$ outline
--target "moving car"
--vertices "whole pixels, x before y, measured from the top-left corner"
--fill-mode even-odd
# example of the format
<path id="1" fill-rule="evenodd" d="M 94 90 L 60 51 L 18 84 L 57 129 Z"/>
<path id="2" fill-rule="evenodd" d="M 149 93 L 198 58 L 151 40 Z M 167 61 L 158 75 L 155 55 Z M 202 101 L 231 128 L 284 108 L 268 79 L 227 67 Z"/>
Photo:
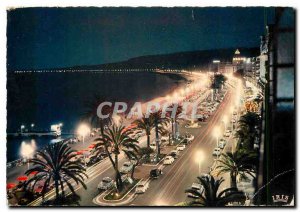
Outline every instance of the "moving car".
<path id="1" fill-rule="evenodd" d="M 173 163 L 174 162 L 174 158 L 171 156 L 166 156 L 163 163 L 165 165 L 169 165 Z"/>
<path id="2" fill-rule="evenodd" d="M 186 145 L 185 144 L 181 144 L 177 146 L 177 150 L 179 151 L 183 151 L 186 147 Z"/>
<path id="3" fill-rule="evenodd" d="M 204 191 L 204 189 L 203 185 L 202 185 L 198 183 L 193 183 L 191 187 L 191 191 L 192 190 L 198 191 L 201 195 Z M 197 196 L 191 192 L 189 192 L 187 193 L 188 197 L 199 197 Z"/>
<path id="4" fill-rule="evenodd" d="M 127 173 L 131 171 L 133 167 L 133 164 L 130 162 L 125 162 L 121 168 L 120 171 L 122 173 Z"/>
<path id="5" fill-rule="evenodd" d="M 114 181 L 109 177 L 105 177 L 105 179 L 104 177 L 100 183 L 99 183 L 97 187 L 99 191 L 100 190 L 107 190 L 113 187 L 114 183 Z"/>
<path id="6" fill-rule="evenodd" d="M 155 179 L 159 177 L 159 176 L 163 174 L 162 170 L 160 169 L 152 169 L 150 172 L 150 178 Z"/>
<path id="7" fill-rule="evenodd" d="M 218 148 L 215 148 L 212 154 L 214 156 L 219 156 L 221 153 L 221 149 L 217 147 Z"/>
<path id="8" fill-rule="evenodd" d="M 139 194 L 145 193 L 146 191 L 149 187 L 149 181 L 143 180 L 139 182 L 136 187 L 136 193 Z"/>

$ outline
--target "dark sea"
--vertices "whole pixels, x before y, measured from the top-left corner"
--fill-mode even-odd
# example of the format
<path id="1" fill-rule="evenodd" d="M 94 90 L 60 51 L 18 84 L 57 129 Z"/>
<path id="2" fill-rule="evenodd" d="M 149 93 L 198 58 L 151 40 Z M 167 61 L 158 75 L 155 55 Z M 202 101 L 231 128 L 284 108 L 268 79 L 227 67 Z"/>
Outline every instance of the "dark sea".
<path id="1" fill-rule="evenodd" d="M 136 101 L 145 102 L 151 100 L 152 98 L 165 96 L 170 92 L 185 82 L 184 78 L 178 75 L 172 74 L 163 74 L 147 72 L 127 73 L 102 73 L 83 72 L 78 73 L 7 73 L 7 133 L 19 131 L 21 125 L 25 125 L 29 129 L 32 122 L 37 130 L 50 130 L 50 125 L 54 124 L 63 123 L 63 134 L 72 134 L 76 128 L 86 109 L 87 103 L 92 101 L 97 96 L 102 96 L 110 100 L 119 101 L 123 101 L 131 103 Z M 22 142 L 30 142 L 31 138 L 14 138 L 8 137 L 7 142 L 7 160 L 11 161 L 19 158 L 20 146 Z M 39 148 L 56 141 L 49 138 L 40 137 L 35 139 L 36 145 Z"/>

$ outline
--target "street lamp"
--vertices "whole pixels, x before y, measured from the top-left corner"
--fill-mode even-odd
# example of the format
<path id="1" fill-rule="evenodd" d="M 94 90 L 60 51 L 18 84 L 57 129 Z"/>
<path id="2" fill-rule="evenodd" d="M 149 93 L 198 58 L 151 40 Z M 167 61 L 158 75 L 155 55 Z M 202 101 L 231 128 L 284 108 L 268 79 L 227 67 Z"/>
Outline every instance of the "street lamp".
<path id="1" fill-rule="evenodd" d="M 78 127 L 77 132 L 81 137 L 82 135 L 83 143 L 84 145 L 84 137 L 90 133 L 90 129 L 88 125 L 84 124 L 82 124 Z"/>
<path id="2" fill-rule="evenodd" d="M 33 122 L 31 125 L 31 129 L 32 128 L 35 126 Z"/>
<path id="3" fill-rule="evenodd" d="M 201 173 L 201 163 L 203 162 L 204 158 L 204 152 L 202 150 L 198 150 L 196 153 L 195 158 L 195 162 L 199 163 L 198 164 L 199 174 L 200 177 Z"/>
<path id="4" fill-rule="evenodd" d="M 23 131 L 24 128 L 25 130 L 25 125 L 21 125 L 21 134 Z"/>
<path id="5" fill-rule="evenodd" d="M 220 133 L 220 129 L 217 125 L 217 127 L 215 127 L 214 132 L 214 136 L 216 137 L 217 141 L 217 148 L 218 146 L 219 139 Z"/>

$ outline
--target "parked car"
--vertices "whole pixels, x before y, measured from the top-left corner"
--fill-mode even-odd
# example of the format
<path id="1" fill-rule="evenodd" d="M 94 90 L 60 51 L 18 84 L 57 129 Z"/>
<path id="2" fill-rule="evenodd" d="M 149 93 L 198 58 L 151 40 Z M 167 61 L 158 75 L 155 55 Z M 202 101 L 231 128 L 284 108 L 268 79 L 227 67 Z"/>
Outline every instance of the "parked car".
<path id="1" fill-rule="evenodd" d="M 114 183 L 114 181 L 109 177 L 105 177 L 105 179 L 104 177 L 100 183 L 99 183 L 97 187 L 99 191 L 100 190 L 107 190 L 113 187 Z"/>
<path id="2" fill-rule="evenodd" d="M 192 141 L 194 140 L 194 135 L 188 134 L 187 133 L 186 138 L 187 140 Z"/>
<path id="3" fill-rule="evenodd" d="M 161 142 L 168 142 L 169 140 L 169 136 L 162 136 L 161 138 Z"/>
<path id="4" fill-rule="evenodd" d="M 188 145 L 192 142 L 188 141 L 189 140 L 185 138 L 184 140 L 183 138 L 183 141 L 181 143 L 187 146 Z"/>
<path id="5" fill-rule="evenodd" d="M 90 160 L 87 164 L 87 166 L 91 166 L 102 160 L 102 159 L 101 155 L 100 157 L 94 156 L 89 158 L 91 159 Z"/>
<path id="6" fill-rule="evenodd" d="M 230 130 L 226 130 L 224 133 L 224 137 L 229 137 L 231 132 Z"/>
<path id="7" fill-rule="evenodd" d="M 185 144 L 181 144 L 177 146 L 177 150 L 179 151 L 183 151 L 186 147 L 186 145 Z"/>
<path id="8" fill-rule="evenodd" d="M 125 162 L 121 168 L 120 171 L 122 173 L 127 173 L 131 171 L 133 167 L 133 164 L 130 162 Z"/>
<path id="9" fill-rule="evenodd" d="M 227 141 L 223 138 L 222 139 L 221 137 L 220 142 L 224 142 L 226 145 Z"/>
<path id="10" fill-rule="evenodd" d="M 217 148 L 214 149 L 212 154 L 214 155 L 212 156 L 219 156 L 221 153 L 221 149 L 217 147 Z"/>
<path id="11" fill-rule="evenodd" d="M 201 195 L 204 191 L 204 189 L 203 185 L 202 185 L 198 183 L 193 183 L 191 187 L 192 190 L 195 190 L 198 191 Z M 193 194 L 194 193 L 189 192 L 188 194 L 187 192 L 188 197 L 198 197 Z"/>
<path id="12" fill-rule="evenodd" d="M 159 176 L 163 174 L 162 170 L 160 169 L 152 169 L 150 172 L 150 178 L 154 179 L 153 178 L 155 179 L 159 177 Z"/>
<path id="13" fill-rule="evenodd" d="M 219 142 L 218 148 L 219 146 L 220 149 L 224 149 L 224 148 L 226 144 L 223 142 Z"/>
<path id="14" fill-rule="evenodd" d="M 172 150 L 169 155 L 173 157 L 174 159 L 178 158 L 179 153 L 178 150 Z"/>
<path id="15" fill-rule="evenodd" d="M 211 175 L 206 173 L 203 173 L 199 176 L 202 178 L 206 177 L 211 178 Z"/>
<path id="16" fill-rule="evenodd" d="M 173 163 L 174 162 L 174 158 L 171 156 L 166 156 L 163 163 L 165 165 L 169 165 Z"/>
<path id="17" fill-rule="evenodd" d="M 136 189 L 136 193 L 139 194 L 145 193 L 146 191 L 149 187 L 149 181 L 144 180 L 142 181 L 141 181 L 137 184 Z"/>

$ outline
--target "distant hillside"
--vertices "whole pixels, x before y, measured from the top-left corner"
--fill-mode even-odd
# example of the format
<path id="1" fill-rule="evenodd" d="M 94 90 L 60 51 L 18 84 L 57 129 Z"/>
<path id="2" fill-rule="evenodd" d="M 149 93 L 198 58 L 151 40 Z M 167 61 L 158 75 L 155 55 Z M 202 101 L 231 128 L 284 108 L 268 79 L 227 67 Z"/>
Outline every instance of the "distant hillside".
<path id="1" fill-rule="evenodd" d="M 199 51 L 179 52 L 169 54 L 153 55 L 143 56 L 132 58 L 126 61 L 122 61 L 114 63 L 101 64 L 97 65 L 86 65 L 67 67 L 60 68 L 54 67 L 50 69 L 42 69 L 45 70 L 83 70 L 98 70 L 102 69 L 106 70 L 115 69 L 146 69 L 150 68 L 171 69 L 187 69 L 196 67 L 199 68 L 205 67 L 215 59 L 231 62 L 232 58 L 236 49 L 237 48 L 228 48 L 226 49 L 204 50 Z M 249 57 L 254 57 L 259 55 L 259 47 L 255 48 L 238 48 L 240 51 L 242 56 Z"/>
<path id="2" fill-rule="evenodd" d="M 233 56 L 236 49 L 234 48 L 230 48 L 226 49 L 206 50 L 199 51 L 181 52 L 169 54 L 144 56 L 128 59 L 130 60 L 114 63 L 110 63 L 106 64 L 85 66 L 78 66 L 68 68 L 70 69 L 87 69 L 85 70 L 94 69 L 108 69 L 141 68 L 187 68 L 196 66 L 199 67 L 204 67 L 208 65 L 212 60 L 217 59 L 224 61 L 231 61 Z M 254 57 L 259 55 L 259 48 L 239 48 L 242 56 L 249 57 Z"/>

